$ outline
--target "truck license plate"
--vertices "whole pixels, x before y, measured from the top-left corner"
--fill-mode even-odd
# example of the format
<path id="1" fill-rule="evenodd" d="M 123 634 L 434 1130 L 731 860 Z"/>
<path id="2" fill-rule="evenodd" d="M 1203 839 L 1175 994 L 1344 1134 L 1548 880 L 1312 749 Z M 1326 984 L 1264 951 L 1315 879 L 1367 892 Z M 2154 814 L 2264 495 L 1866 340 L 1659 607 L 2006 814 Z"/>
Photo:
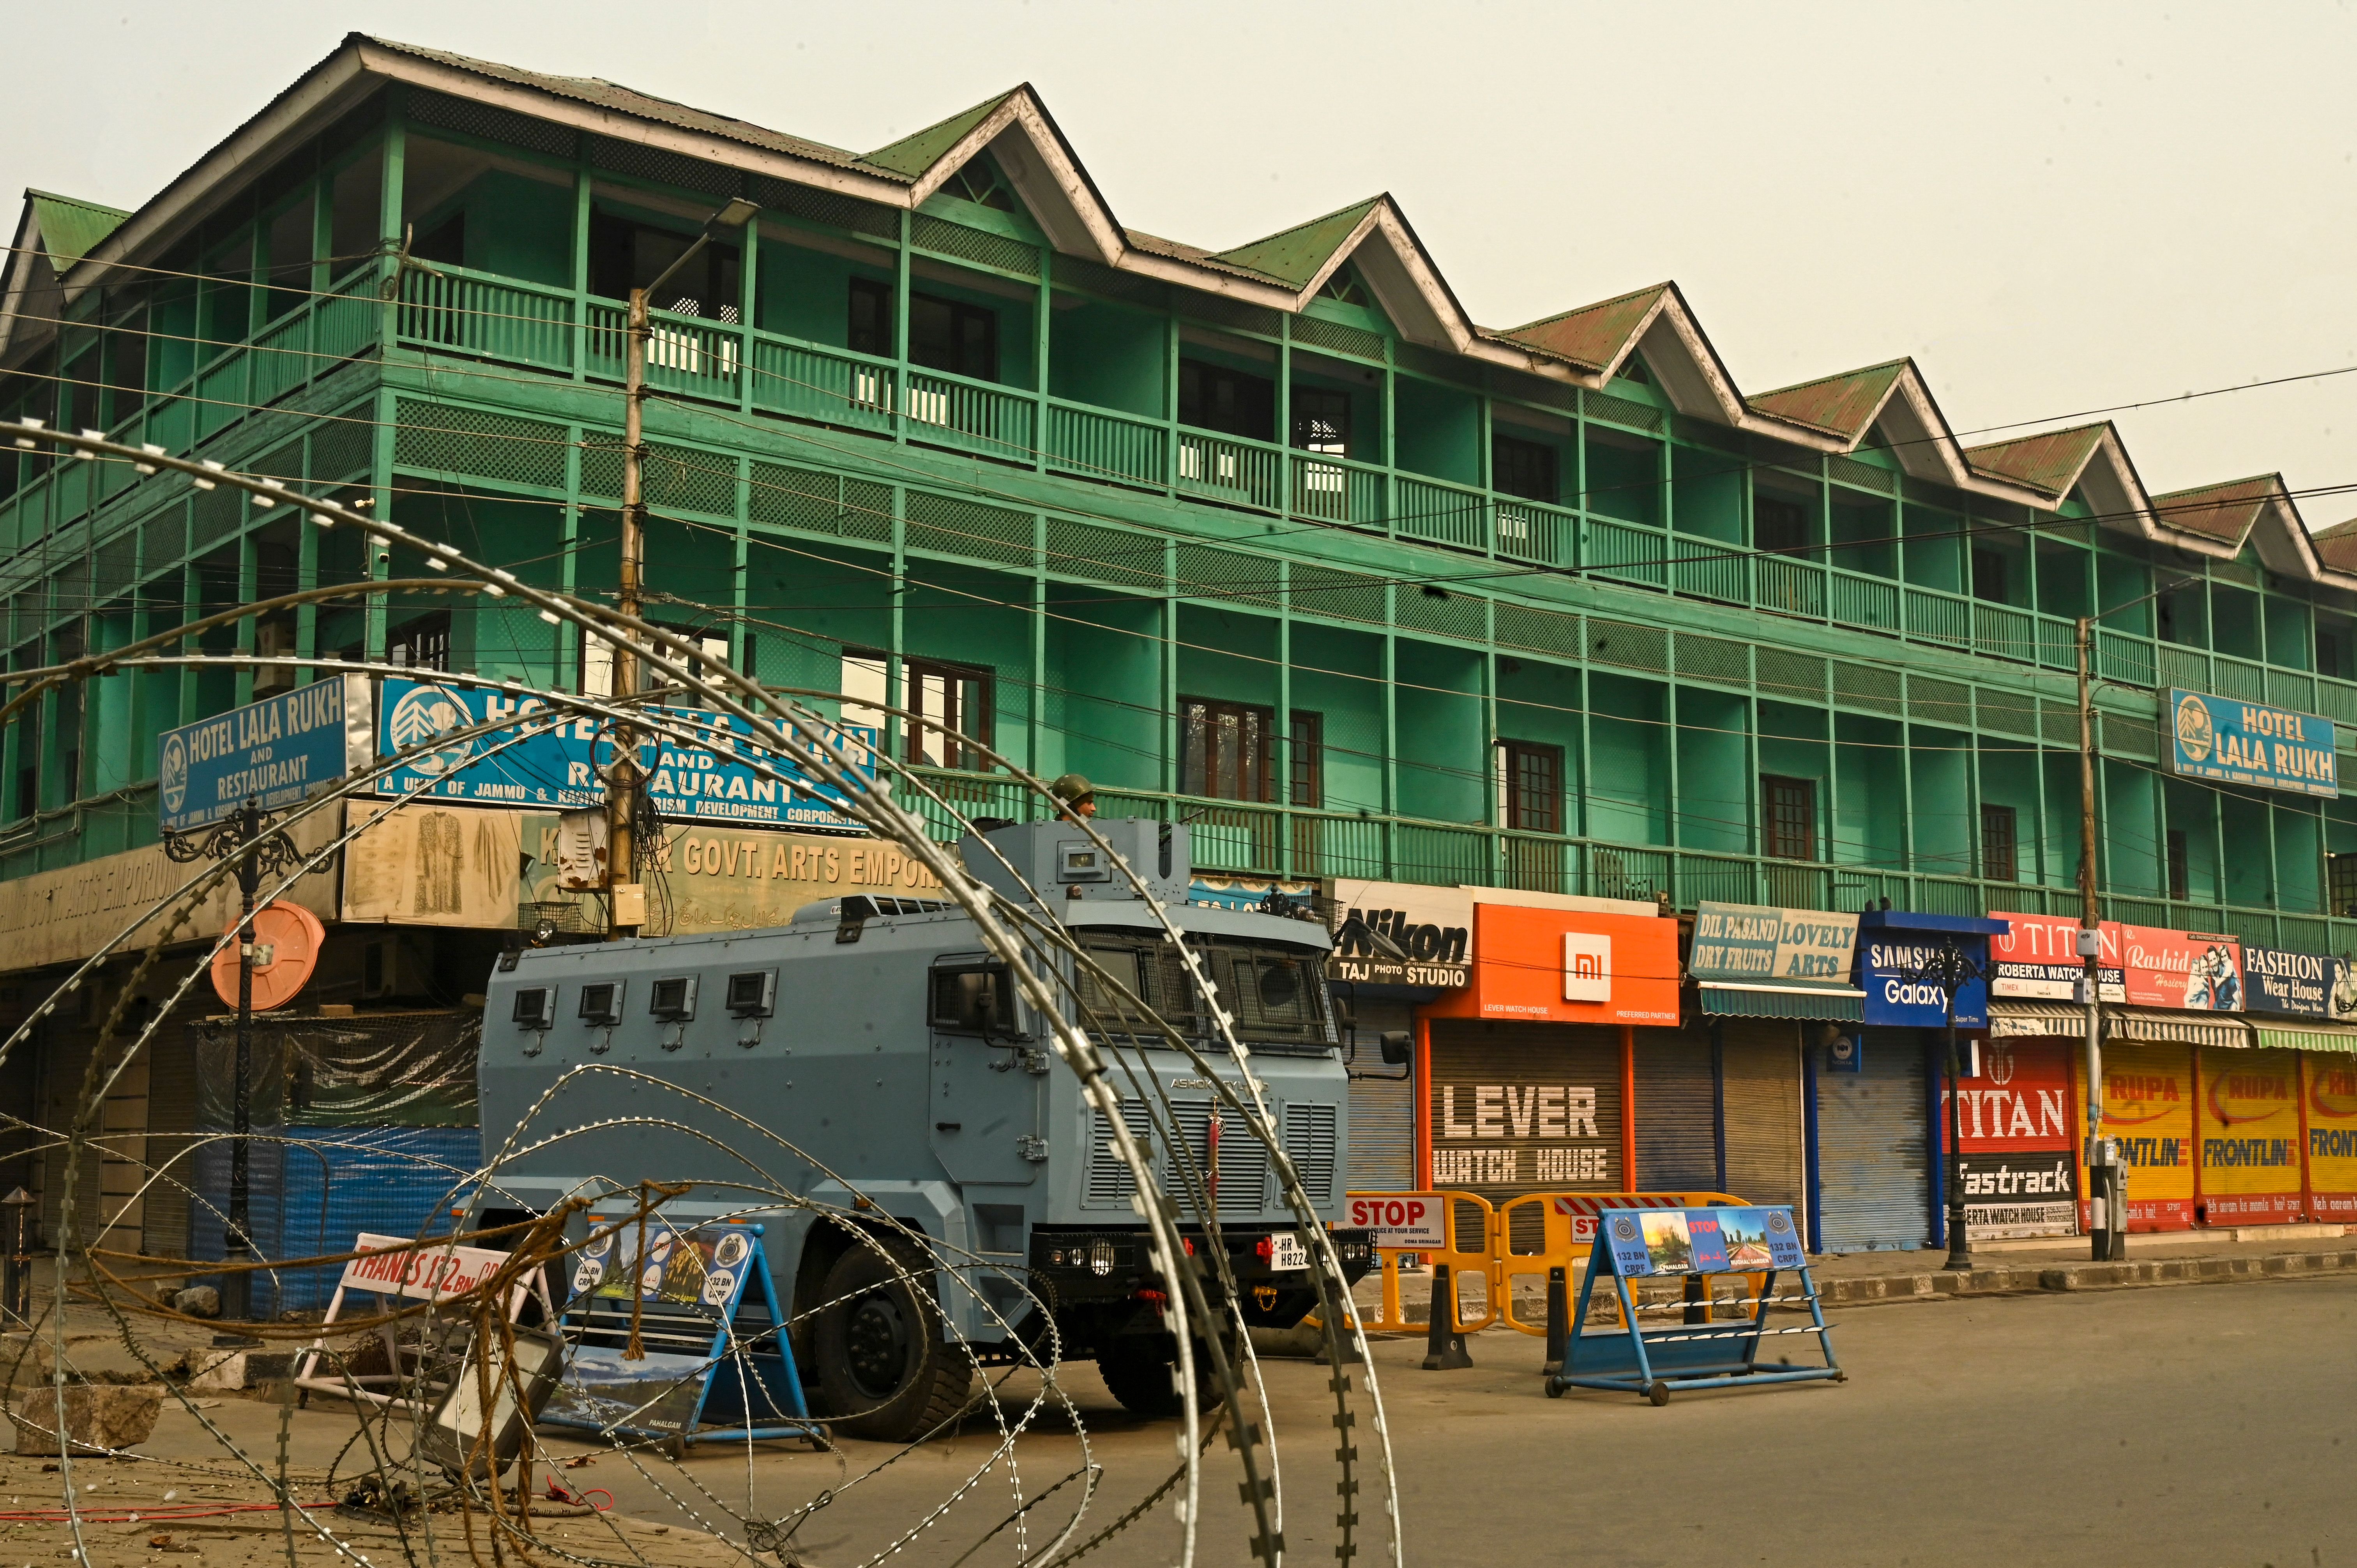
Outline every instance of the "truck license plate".
<path id="1" fill-rule="evenodd" d="M 1269 1263 L 1272 1272 L 1306 1271 L 1310 1267 L 1308 1252 L 1296 1233 L 1275 1233 L 1270 1237 L 1271 1246 Z"/>

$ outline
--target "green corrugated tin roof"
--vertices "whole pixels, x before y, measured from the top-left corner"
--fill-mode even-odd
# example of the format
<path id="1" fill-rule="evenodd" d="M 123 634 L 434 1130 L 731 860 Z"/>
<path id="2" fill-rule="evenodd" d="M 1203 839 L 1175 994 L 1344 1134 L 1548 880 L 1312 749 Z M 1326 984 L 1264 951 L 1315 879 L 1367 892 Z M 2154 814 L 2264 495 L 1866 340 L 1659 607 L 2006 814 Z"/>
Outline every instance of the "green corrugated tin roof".
<path id="1" fill-rule="evenodd" d="M 48 192 L 27 189 L 25 195 L 34 213 L 43 246 L 57 271 L 61 273 L 87 253 L 131 215 L 126 211 Z"/>
<path id="2" fill-rule="evenodd" d="M 604 79 L 565 76 L 538 72 L 356 32 L 350 40 L 393 50 L 486 77 L 526 86 L 581 102 L 719 136 L 751 145 L 844 167 L 867 166 L 853 153 L 640 92 Z M 893 171 L 878 167 L 872 172 L 892 177 Z"/>
<path id="3" fill-rule="evenodd" d="M 2154 511 L 2162 525 L 2240 547 L 2270 499 L 2282 491 L 2278 476 L 2266 475 L 2154 496 Z"/>
<path id="4" fill-rule="evenodd" d="M 2057 498 L 2067 495 L 2110 427 L 2106 422 L 2013 439 L 1967 449 L 1965 456 L 1972 467 L 1979 472 L 2016 482 Z"/>
<path id="5" fill-rule="evenodd" d="M 1747 398 L 1748 404 L 1757 411 L 1853 440 L 1861 435 L 1898 379 L 1910 363 L 1905 359 L 1801 383 Z"/>
<path id="6" fill-rule="evenodd" d="M 1631 337 L 1672 285 L 1663 284 L 1492 334 L 1494 338 L 1536 349 L 1599 371 L 1618 360 Z"/>
<path id="7" fill-rule="evenodd" d="M 1017 88 L 863 156 L 862 163 L 915 180 L 954 145 L 1015 95 Z"/>
<path id="8" fill-rule="evenodd" d="M 1381 196 L 1351 205 L 1305 223 L 1225 252 L 1212 253 L 1214 259 L 1277 278 L 1297 289 L 1306 286 L 1369 214 L 1386 199 Z"/>

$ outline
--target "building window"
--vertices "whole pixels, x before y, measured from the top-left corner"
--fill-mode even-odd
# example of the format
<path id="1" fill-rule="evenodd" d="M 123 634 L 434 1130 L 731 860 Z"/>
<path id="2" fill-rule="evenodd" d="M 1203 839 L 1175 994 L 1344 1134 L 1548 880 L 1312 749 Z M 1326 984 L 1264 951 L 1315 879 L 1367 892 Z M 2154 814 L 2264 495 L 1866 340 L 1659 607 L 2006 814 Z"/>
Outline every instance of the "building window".
<path id="1" fill-rule="evenodd" d="M 2188 833 L 2182 830 L 2169 830 L 2165 840 L 2168 896 L 2171 900 L 2184 900 L 2190 897 L 2190 864 Z"/>
<path id="2" fill-rule="evenodd" d="M 902 668 L 907 695 L 905 705 L 920 717 L 911 727 L 908 760 L 942 768 L 988 770 L 991 763 L 980 748 L 992 746 L 993 680 L 988 670 L 916 660 L 904 660 Z M 973 746 L 955 738 L 962 734 Z"/>
<path id="3" fill-rule="evenodd" d="M 1194 427 L 1260 441 L 1273 440 L 1275 418 L 1275 382 L 1269 378 L 1191 359 L 1182 359 L 1179 365 L 1178 423 Z"/>
<path id="4" fill-rule="evenodd" d="M 1769 857 L 1804 861 L 1816 860 L 1815 780 L 1764 774 L 1760 779 L 1763 811 L 1763 853 Z"/>
<path id="5" fill-rule="evenodd" d="M 1351 399 L 1347 392 L 1296 385 L 1291 397 L 1292 445 L 1298 449 L 1336 456 L 1348 456 L 1351 430 Z"/>
<path id="6" fill-rule="evenodd" d="M 899 704 L 918 717 L 903 721 L 903 759 L 926 766 L 988 771 L 992 765 L 981 748 L 994 746 L 995 677 L 987 669 L 906 657 L 901 660 L 902 699 Z M 870 726 L 881 734 L 887 726 L 888 655 L 880 650 L 845 648 L 842 662 L 842 720 L 845 725 Z"/>
<path id="7" fill-rule="evenodd" d="M 632 290 L 649 286 L 694 244 L 697 234 L 640 223 L 601 209 L 592 211 L 589 240 L 590 292 L 608 298 L 625 299 Z M 726 324 L 738 321 L 741 297 L 739 249 L 733 243 L 714 240 L 665 283 L 662 295 L 649 299 L 651 308 L 693 317 L 707 317 Z"/>
<path id="8" fill-rule="evenodd" d="M 2334 678 L 2345 678 L 2348 672 L 2344 663 L 2343 639 L 2339 632 L 2319 628 L 2315 632 L 2315 665 L 2317 673 Z"/>
<path id="9" fill-rule="evenodd" d="M 1192 697 L 1180 698 L 1180 792 L 1197 797 L 1267 803 L 1276 802 L 1275 711 L 1268 707 Z M 1322 804 L 1322 715 L 1297 709 L 1291 715 L 1290 800 L 1295 806 L 1314 807 Z"/>
<path id="10" fill-rule="evenodd" d="M 1547 833 L 1561 832 L 1563 819 L 1563 751 L 1560 746 L 1505 739 L 1497 742 L 1499 765 L 1500 822 L 1511 830 Z"/>
<path id="11" fill-rule="evenodd" d="M 1808 510 L 1801 502 L 1758 491 L 1754 497 L 1753 520 L 1754 548 L 1759 551 L 1790 555 L 1804 552 L 1810 543 Z"/>
<path id="12" fill-rule="evenodd" d="M 2010 603 L 2007 594 L 2007 561 L 2002 553 L 1992 549 L 1974 548 L 1970 553 L 1973 596 L 1984 602 L 1997 604 Z"/>
<path id="13" fill-rule="evenodd" d="M 447 610 L 415 618 L 389 631 L 387 641 L 387 662 L 405 668 L 446 671 L 450 668 L 451 618 Z"/>
<path id="14" fill-rule="evenodd" d="M 2328 892 L 2331 915 L 2342 918 L 2357 918 L 2357 853 L 2340 853 L 2328 855 Z"/>
<path id="15" fill-rule="evenodd" d="M 998 373 L 997 317 L 990 308 L 922 293 L 910 294 L 908 358 L 912 364 L 976 380 L 996 381 Z M 893 285 L 877 280 L 856 277 L 849 281 L 849 348 L 857 352 L 889 358 L 894 352 Z"/>
<path id="16" fill-rule="evenodd" d="M 855 352 L 887 358 L 893 356 L 893 285 L 869 278 L 854 277 L 849 282 L 848 347 Z"/>
<path id="17" fill-rule="evenodd" d="M 2010 806 L 1985 804 L 1980 808 L 1982 856 L 1980 872 L 1984 879 L 2011 883 L 2018 880 L 2018 850 L 2017 810 Z"/>
<path id="18" fill-rule="evenodd" d="M 1322 715 L 1296 709 L 1291 719 L 1291 805 L 1303 808 L 1322 808 Z"/>
<path id="19" fill-rule="evenodd" d="M 1559 495 L 1558 456 L 1555 448 L 1547 445 L 1501 435 L 1493 435 L 1491 489 L 1500 493 L 1550 503 L 1557 501 Z"/>

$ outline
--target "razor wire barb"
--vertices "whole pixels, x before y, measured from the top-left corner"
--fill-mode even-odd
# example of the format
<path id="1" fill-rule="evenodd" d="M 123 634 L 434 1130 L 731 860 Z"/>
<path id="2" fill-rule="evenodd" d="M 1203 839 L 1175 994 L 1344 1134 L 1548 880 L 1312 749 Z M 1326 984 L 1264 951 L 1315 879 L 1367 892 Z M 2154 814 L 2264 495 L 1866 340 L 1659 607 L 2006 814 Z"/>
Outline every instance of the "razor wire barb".
<path id="1" fill-rule="evenodd" d="M 1246 1477 L 1239 1489 L 1254 1519 L 1253 1552 L 1274 1568 L 1283 1555 L 1281 1501 L 1268 1391 L 1251 1348 L 1223 1250 L 1212 1249 L 1222 1301 L 1212 1302 L 1179 1234 L 1181 1211 L 1198 1214 L 1208 1234 L 1218 1235 L 1217 1206 L 1186 1142 L 1168 1115 L 1167 1095 L 1150 1072 L 1141 1079 L 1115 1043 L 1122 1034 L 1087 1006 L 1077 986 L 1083 972 L 1098 985 L 1111 978 L 1091 961 L 1056 918 L 1054 907 L 1015 875 L 1028 900 L 996 894 L 931 835 L 922 818 L 893 797 L 898 783 L 923 796 L 954 825 L 973 829 L 963 811 L 888 752 L 878 750 L 879 776 L 871 780 L 833 725 L 798 698 L 840 696 L 813 689 L 767 688 L 734 669 L 704 665 L 699 649 L 671 630 L 575 596 L 535 586 L 504 570 L 475 562 L 456 548 L 279 482 L 108 440 L 30 425 L 0 424 L 0 439 L 51 445 L 77 458 L 134 464 L 142 473 L 178 470 L 203 489 L 227 485 L 255 497 L 259 505 L 289 504 L 323 528 L 352 527 L 378 541 L 420 552 L 429 567 L 446 575 L 455 568 L 470 575 L 371 580 L 304 590 L 210 617 L 128 645 L 57 665 L 0 676 L 0 684 L 20 688 L 0 710 L 0 723 L 58 685 L 135 669 L 198 666 L 247 668 L 301 666 L 321 672 L 415 675 L 416 671 L 369 661 L 272 655 L 148 652 L 178 642 L 183 648 L 204 630 L 276 609 L 340 598 L 401 593 L 456 593 L 514 598 L 554 624 L 572 626 L 611 647 L 628 643 L 663 686 L 613 702 L 536 688 L 518 681 L 436 674 L 437 682 L 490 687 L 562 714 L 626 723 L 643 732 L 694 738 L 694 730 L 647 706 L 664 693 L 694 693 L 710 712 L 737 719 L 748 726 L 755 749 L 740 752 L 740 759 L 777 779 L 785 777 L 775 757 L 831 789 L 845 813 L 920 865 L 972 923 L 995 959 L 1005 966 L 1023 1001 L 1046 1024 L 1055 1054 L 1078 1080 L 1082 1097 L 1100 1117 L 1108 1149 L 1127 1171 L 1137 1195 L 1135 1208 L 1146 1225 L 1149 1257 L 1158 1273 L 1179 1287 L 1168 1293 L 1160 1307 L 1177 1355 L 1181 1425 L 1179 1468 L 1141 1503 L 1090 1540 L 1066 1551 L 1100 1482 L 1100 1468 L 1090 1462 L 1048 1488 L 1051 1493 L 1079 1474 L 1088 1477 L 1071 1520 L 1036 1558 L 1028 1549 L 1028 1516 L 1048 1494 L 1023 1500 L 1014 1444 L 1053 1395 L 1085 1445 L 1086 1433 L 1055 1375 L 1058 1355 L 1050 1326 L 1049 1360 L 1040 1361 L 978 1289 L 974 1292 L 1020 1351 L 1019 1360 L 1042 1375 L 1041 1391 L 1010 1427 L 990 1381 L 980 1402 L 998 1426 L 999 1439 L 989 1458 L 944 1500 L 866 1561 L 877 1562 L 898 1552 L 940 1522 L 1003 1457 L 1017 1495 L 1015 1511 L 968 1549 L 968 1555 L 1015 1524 L 1018 1561 L 1065 1561 L 1093 1549 L 1138 1519 L 1175 1485 L 1182 1485 L 1180 1562 L 1193 1563 L 1202 1520 L 1200 1455 L 1223 1424 Z M 1364 1366 L 1364 1394 L 1372 1408 L 1391 1561 L 1404 1562 L 1389 1439 L 1362 1330 L 1348 1305 L 1348 1277 L 1275 1128 L 1260 1083 L 1249 1069 L 1250 1055 L 1204 966 L 1139 876 L 1087 821 L 1075 824 L 1141 896 L 1192 986 L 1220 1048 L 1241 1074 L 1235 1081 L 1221 1079 L 1183 1035 L 1124 992 L 1120 1004 L 1124 1024 L 1151 1023 L 1129 1036 L 1142 1051 L 1148 1033 L 1157 1047 L 1178 1047 L 1211 1081 L 1217 1097 L 1264 1147 L 1313 1259 L 1312 1275 L 1338 1408 L 1336 1460 L 1341 1473 L 1339 1557 L 1347 1562 L 1355 1552 L 1356 1494 L 1348 1366 L 1353 1359 Z M 102 1268 L 102 1252 L 77 1247 L 72 1186 L 94 1127 L 94 1106 L 172 1010 L 160 1007 L 108 1069 L 106 1059 L 131 993 L 126 988 L 107 1017 L 100 1046 L 85 1073 L 82 1101 L 65 1138 L 65 1173 L 52 1324 L 51 1372 L 60 1431 L 65 1426 L 66 1322 L 70 1297 L 93 1294 L 137 1359 L 156 1370 L 131 1326 L 132 1316 L 160 1311 Z M 964 1265 L 949 1262 L 944 1245 L 866 1201 L 824 1215 L 875 1253 L 903 1287 L 920 1295 L 934 1267 L 950 1278 L 995 1266 L 974 1253 Z M 533 1530 L 528 1500 L 511 1508 L 498 1493 L 499 1465 L 488 1465 L 488 1493 L 476 1480 L 471 1461 L 456 1482 L 433 1492 L 464 1512 L 469 1553 L 480 1561 L 473 1533 L 478 1511 L 489 1517 L 492 1558 L 506 1549 L 528 1560 L 537 1552 L 584 1564 L 600 1561 L 554 1545 Z M 143 978 L 235 864 L 234 857 L 213 865 L 167 897 L 79 967 L 0 1047 L 0 1060 L 137 929 L 170 908 L 172 916 L 140 962 Z M 286 1443 L 291 1405 L 280 1422 L 280 1454 L 272 1491 L 284 1515 L 289 1560 L 296 1552 L 295 1520 L 339 1558 L 365 1561 L 314 1509 L 296 1500 L 287 1476 Z M 552 1230 L 545 1214 L 513 1252 L 502 1276 L 545 1268 L 579 1246 Z M 403 797 L 332 836 L 326 847 L 307 853 L 271 893 L 274 897 L 375 823 L 412 803 Z M 518 1147 L 524 1124 L 553 1103 L 569 1071 L 511 1134 L 498 1157 L 453 1182 L 453 1189 L 490 1193 L 498 1187 L 498 1170 Z M 513 1337 L 503 1314 L 484 1304 L 495 1298 L 479 1294 L 460 1298 L 469 1315 L 466 1343 L 479 1347 L 494 1336 L 511 1353 Z M 1163 1114 L 1149 1116 L 1146 1142 L 1134 1135 L 1113 1079 L 1115 1069 L 1135 1088 L 1154 1082 Z M 765 1199 L 749 1211 L 826 1209 L 787 1183 L 746 1183 L 748 1194 Z M 341 784 L 304 807 L 301 816 L 358 797 L 404 760 L 398 756 Z M 71 1444 L 60 1441 L 60 1477 L 80 1562 L 90 1563 L 71 1476 Z M 433 1483 L 421 1458 L 425 1411 L 412 1409 L 410 1461 L 414 1496 L 426 1497 Z M 1039 778 L 962 735 L 957 739 L 1043 800 L 1051 800 Z M 258 1465 L 180 1391 L 178 1397 L 247 1473 L 269 1481 Z M 1209 1383 L 1220 1394 L 1216 1418 L 1207 1425 L 1199 1408 L 1195 1357 L 1200 1349 L 1209 1359 Z M 616 1451 L 682 1511 L 703 1523 L 703 1516 L 647 1471 L 639 1451 L 617 1441 Z M 522 713 L 472 728 L 498 746 L 522 739 Z M 1150 1144 L 1158 1137 L 1183 1181 L 1176 1198 L 1161 1187 Z M 393 1423 L 389 1408 L 373 1429 L 366 1413 L 359 1423 L 371 1453 L 389 1453 Z M 820 1165 L 770 1129 L 758 1129 L 796 1159 L 802 1180 Z M 104 1275 L 105 1283 L 69 1290 L 69 1273 L 77 1260 Z M 677 1116 L 639 1118 L 644 1124 L 705 1138 L 702 1129 Z M 489 1353 L 473 1357 L 485 1409 L 492 1403 Z M 875 1477 L 915 1450 L 909 1443 L 846 1486 Z M 605 1193 L 616 1197 L 650 1180 L 643 1172 L 632 1180 L 602 1179 Z M 794 1529 L 843 1491 L 832 1487 L 801 1512 Z M 734 1518 L 749 1541 L 757 1524 L 748 1490 L 748 1511 Z M 894 1237 L 923 1262 L 914 1273 L 885 1237 Z M 1243 1405 L 1247 1375 L 1262 1420 L 1246 1420 Z M 444 1315 L 446 1302 L 435 1299 L 415 1316 L 430 1322 Z M 431 1528 L 423 1531 L 425 1562 L 436 1559 Z M 1017 1280 L 1017 1297 L 1038 1303 L 1026 1278 Z M 506 1354 L 500 1376 L 520 1377 L 512 1354 Z M 173 997 L 184 995 L 202 969 L 184 976 Z M 688 1476 L 689 1488 L 703 1493 L 719 1512 L 728 1511 Z M 1242 1369 L 1230 1359 L 1228 1342 L 1243 1348 Z M 705 1100 L 698 1113 L 734 1114 Z M 917 723 L 921 715 L 888 707 L 893 717 Z M 647 1563 L 638 1546 L 624 1539 L 631 1561 Z M 376 1473 L 390 1484 L 390 1463 L 381 1459 Z M 643 1228 L 651 1208 L 643 1200 L 635 1214 Z M 280 1261 L 278 1267 L 310 1266 L 316 1260 Z M 188 1191 L 187 1185 L 158 1171 L 155 1177 Z M 1256 1455 L 1265 1449 L 1268 1457 L 1266 1479 Z M 747 1552 L 723 1531 L 717 1532 L 737 1552 Z M 559 1131 L 555 1138 L 587 1133 L 580 1128 Z M 769 1332 L 784 1335 L 791 1326 L 778 1323 Z M 439 1240 L 440 1246 L 458 1245 L 456 1235 Z M 662 1082 L 663 1090 L 683 1094 L 680 1086 Z M 404 1528 L 404 1551 L 415 1556 Z M 973 1360 L 973 1347 L 961 1341 L 961 1350 Z M 216 952 L 234 933 L 224 932 Z"/>

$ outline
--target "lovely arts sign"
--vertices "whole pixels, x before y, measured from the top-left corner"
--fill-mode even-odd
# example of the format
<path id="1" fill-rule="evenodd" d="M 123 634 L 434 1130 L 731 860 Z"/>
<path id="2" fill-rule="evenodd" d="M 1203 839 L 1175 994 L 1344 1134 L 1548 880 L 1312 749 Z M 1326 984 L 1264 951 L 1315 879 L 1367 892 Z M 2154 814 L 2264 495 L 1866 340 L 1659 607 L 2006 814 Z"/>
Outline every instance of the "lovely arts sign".
<path id="1" fill-rule="evenodd" d="M 1860 918 L 1854 914 L 1703 902 L 1697 906 L 1688 967 L 1695 981 L 1717 984 L 1819 984 L 1830 987 L 1848 986 Z"/>

